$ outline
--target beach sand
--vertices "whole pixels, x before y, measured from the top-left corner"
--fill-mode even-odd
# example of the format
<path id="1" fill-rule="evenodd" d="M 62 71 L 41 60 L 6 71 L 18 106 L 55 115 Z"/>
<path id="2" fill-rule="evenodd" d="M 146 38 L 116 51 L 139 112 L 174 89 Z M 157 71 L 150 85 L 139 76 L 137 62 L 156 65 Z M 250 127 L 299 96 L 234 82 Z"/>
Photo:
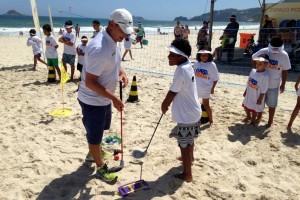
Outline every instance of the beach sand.
<path id="1" fill-rule="evenodd" d="M 203 124 L 201 134 L 195 141 L 195 161 L 192 168 L 194 181 L 190 183 L 183 182 L 172 176 L 181 171 L 181 163 L 175 159 L 181 153 L 171 133 L 176 124 L 172 121 L 170 111 L 163 117 L 151 144 L 147 156 L 140 160 L 134 159 L 131 155 L 134 149 L 145 149 L 161 114 L 160 106 L 172 81 L 172 76 L 164 76 L 137 72 L 137 70 L 151 70 L 172 74 L 174 67 L 168 66 L 166 57 L 168 53 L 165 47 L 169 44 L 172 36 L 161 36 L 148 36 L 149 44 L 142 49 L 137 45 L 132 49 L 135 60 L 123 62 L 124 66 L 133 70 L 127 70 L 131 84 L 132 75 L 136 75 L 140 102 L 132 104 L 126 102 L 123 116 L 124 152 L 125 167 L 118 173 L 118 182 L 111 186 L 94 177 L 95 166 L 84 163 L 87 146 L 80 108 L 76 98 L 77 82 L 67 82 L 64 88 L 65 107 L 72 109 L 73 114 L 65 118 L 54 118 L 47 113 L 61 107 L 61 87 L 57 84 L 47 84 L 47 68 L 39 63 L 36 71 L 30 70 L 33 62 L 31 48 L 26 47 L 26 38 L 18 37 L 0 37 L 0 49 L 1 59 L 0 64 L 1 94 L 0 157 L 0 199 L 6 200 L 17 199 L 88 199 L 103 200 L 120 199 L 117 193 L 118 186 L 140 179 L 140 172 L 142 167 L 142 178 L 150 184 L 151 189 L 137 192 L 126 199 L 171 199 L 199 199 L 203 200 L 210 199 L 250 199 L 271 200 L 300 199 L 300 121 L 299 117 L 294 121 L 293 133 L 287 133 L 286 127 L 297 98 L 292 90 L 297 74 L 291 74 L 287 86 L 288 91 L 280 95 L 279 103 L 273 127 L 268 129 L 264 126 L 268 117 L 265 112 L 260 126 L 254 127 L 241 122 L 245 115 L 241 104 L 243 97 L 244 85 L 251 68 L 220 75 L 222 83 L 218 84 L 211 100 L 215 124 L 211 129 Z M 110 133 L 120 134 L 120 114 L 114 108 Z M 119 162 L 108 158 L 109 166 L 118 166 Z M 130 84 L 124 91 L 124 101 L 129 96 Z M 62 44 L 58 50 L 62 54 Z M 114 147 L 105 146 L 106 150 Z M 76 71 L 76 77 L 80 76 Z"/>

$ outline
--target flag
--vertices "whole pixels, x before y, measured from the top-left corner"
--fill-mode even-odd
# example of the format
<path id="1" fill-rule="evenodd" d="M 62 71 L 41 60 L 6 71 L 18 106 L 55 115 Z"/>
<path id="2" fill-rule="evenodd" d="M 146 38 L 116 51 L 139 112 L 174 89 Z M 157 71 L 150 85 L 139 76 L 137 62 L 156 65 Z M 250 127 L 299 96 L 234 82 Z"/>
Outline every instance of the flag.
<path id="1" fill-rule="evenodd" d="M 70 79 L 66 71 L 65 70 L 64 66 L 63 65 L 61 61 L 61 79 L 60 83 L 62 86 Z"/>

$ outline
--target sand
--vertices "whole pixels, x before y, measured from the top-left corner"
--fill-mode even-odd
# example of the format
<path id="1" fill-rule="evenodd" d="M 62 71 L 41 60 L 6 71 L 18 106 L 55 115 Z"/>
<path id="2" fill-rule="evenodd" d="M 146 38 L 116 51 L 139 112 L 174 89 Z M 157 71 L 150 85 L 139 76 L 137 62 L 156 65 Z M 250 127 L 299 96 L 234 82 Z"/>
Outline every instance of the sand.
<path id="1" fill-rule="evenodd" d="M 81 119 L 81 111 L 76 98 L 77 82 L 66 84 L 64 89 L 65 107 L 72 109 L 73 114 L 66 118 L 54 118 L 47 113 L 61 107 L 61 89 L 58 84 L 47 84 L 47 68 L 40 63 L 35 71 L 29 70 L 33 63 L 31 49 L 25 46 L 26 38 L 14 37 L 0 37 L 0 77 L 1 81 L 0 100 L 1 121 L 0 130 L 0 189 L 0 199 L 88 199 L 103 200 L 120 199 L 117 193 L 118 186 L 140 179 L 141 165 L 143 170 L 142 178 L 150 184 L 151 190 L 137 192 L 127 199 L 202 199 L 254 199 L 267 200 L 300 199 L 300 122 L 298 117 L 294 122 L 293 133 L 287 132 L 286 128 L 291 112 L 296 104 L 296 96 L 293 90 L 293 85 L 298 74 L 290 74 L 286 92 L 280 95 L 279 103 L 273 127 L 268 129 L 264 126 L 268 117 L 266 112 L 262 122 L 257 128 L 241 122 L 245 115 L 241 105 L 245 81 L 250 71 L 249 67 L 232 69 L 232 66 L 219 66 L 220 71 L 227 71 L 221 74 L 222 83 L 218 84 L 211 101 L 216 126 L 209 128 L 203 124 L 201 133 L 195 142 L 195 161 L 192 168 L 194 181 L 189 184 L 174 178 L 173 175 L 181 171 L 181 163 L 175 159 L 180 153 L 176 142 L 171 133 L 176 124 L 171 119 L 170 111 L 163 117 L 155 135 L 146 157 L 137 161 L 130 155 L 134 149 L 145 149 L 161 114 L 160 106 L 172 81 L 172 77 L 159 74 L 142 73 L 138 70 L 149 70 L 171 75 L 175 67 L 168 66 L 166 57 L 168 53 L 165 48 L 173 38 L 169 35 L 163 36 L 148 36 L 149 45 L 141 49 L 137 45 L 132 49 L 135 60 L 123 62 L 124 67 L 135 70 L 127 70 L 129 79 L 136 74 L 140 103 L 126 103 L 123 118 L 125 151 L 124 155 L 125 167 L 118 174 L 119 178 L 117 183 L 111 186 L 94 177 L 95 166 L 84 163 L 87 147 L 85 132 Z M 114 109 L 110 134 L 120 134 L 120 114 Z M 119 162 L 108 158 L 109 166 L 118 166 Z M 124 91 L 124 100 L 128 97 L 130 85 Z M 195 41 L 195 34 L 190 38 Z M 62 45 L 58 50 L 62 53 Z M 76 71 L 76 77 L 80 76 Z M 106 149 L 114 148 L 106 146 Z"/>

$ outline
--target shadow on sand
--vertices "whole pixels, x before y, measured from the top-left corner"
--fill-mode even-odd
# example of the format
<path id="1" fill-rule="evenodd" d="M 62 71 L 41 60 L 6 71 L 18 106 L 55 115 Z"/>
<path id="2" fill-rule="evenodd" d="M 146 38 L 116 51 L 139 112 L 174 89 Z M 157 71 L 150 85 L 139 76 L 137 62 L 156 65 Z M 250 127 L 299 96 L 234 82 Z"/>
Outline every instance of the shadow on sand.
<path id="1" fill-rule="evenodd" d="M 267 130 L 267 126 L 266 125 L 255 127 L 249 124 L 235 124 L 235 125 L 228 127 L 229 131 L 233 134 L 232 135 L 228 134 L 228 139 L 230 142 L 234 142 L 239 141 L 244 145 L 246 145 L 251 140 L 251 136 L 255 136 L 256 138 L 263 139 L 267 136 L 270 131 L 271 130 Z"/>
<path id="2" fill-rule="evenodd" d="M 87 188 L 86 185 L 91 179 L 96 178 L 92 175 L 94 171 L 94 168 L 87 164 L 82 164 L 76 171 L 69 174 L 66 174 L 59 178 L 55 179 L 46 186 L 43 189 L 40 193 L 37 198 L 37 200 L 70 199 L 75 199 L 75 196 L 79 194 L 79 198 L 77 199 L 90 199 L 94 196 L 90 194 L 91 192 L 91 188 Z"/>
<path id="3" fill-rule="evenodd" d="M 15 71 L 35 71 L 32 69 L 33 65 L 19 65 L 17 66 L 4 67 L 0 68 L 0 71 L 17 70 Z"/>
<path id="4" fill-rule="evenodd" d="M 295 133 L 291 131 L 286 131 L 288 132 L 281 132 L 281 136 L 283 140 L 283 144 L 289 147 L 294 147 L 298 145 L 300 145 L 300 137 L 299 133 Z"/>

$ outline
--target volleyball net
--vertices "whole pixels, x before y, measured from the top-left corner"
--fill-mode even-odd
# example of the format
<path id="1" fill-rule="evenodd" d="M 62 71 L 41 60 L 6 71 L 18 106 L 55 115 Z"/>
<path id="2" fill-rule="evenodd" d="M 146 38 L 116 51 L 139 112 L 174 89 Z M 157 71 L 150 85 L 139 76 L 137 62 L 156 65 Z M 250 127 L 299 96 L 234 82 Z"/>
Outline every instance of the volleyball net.
<path id="1" fill-rule="evenodd" d="M 172 76 L 174 72 L 175 68 L 171 66 L 169 66 L 167 57 L 169 53 L 167 46 L 168 47 L 174 39 L 173 29 L 171 30 L 160 30 L 160 32 L 146 32 L 146 43 L 145 41 L 142 49 L 139 43 L 132 45 L 131 49 L 134 60 L 131 60 L 129 55 L 127 54 L 123 63 L 122 61 L 122 66 L 126 69 L 131 71 L 143 73 L 148 73 L 165 76 Z M 216 63 L 217 66 L 220 73 L 220 82 L 229 85 L 243 86 L 246 84 L 247 78 L 252 68 L 251 57 L 251 52 L 247 52 L 246 50 L 252 36 L 255 42 L 258 40 L 258 29 L 247 29 L 241 30 L 240 28 L 238 35 L 233 55 L 233 59 L 231 63 L 227 63 L 227 52 L 222 52 L 221 61 Z M 190 33 L 188 39 L 192 47 L 192 53 L 190 58 L 193 63 L 196 62 L 196 55 L 198 50 L 197 45 L 198 30 L 190 30 Z M 223 34 L 223 30 L 213 30 L 212 35 L 212 41 L 211 46 L 213 51 L 222 45 L 220 38 Z M 299 73 L 291 71 L 288 81 L 286 85 L 287 90 L 294 91 L 294 83 L 296 80 Z M 296 58 L 291 58 L 291 62 L 294 63 L 300 62 L 300 57 Z M 122 52 L 124 52 L 124 44 L 121 43 Z M 297 64 L 292 67 L 297 70 Z M 135 35 L 130 36 L 134 39 Z"/>

